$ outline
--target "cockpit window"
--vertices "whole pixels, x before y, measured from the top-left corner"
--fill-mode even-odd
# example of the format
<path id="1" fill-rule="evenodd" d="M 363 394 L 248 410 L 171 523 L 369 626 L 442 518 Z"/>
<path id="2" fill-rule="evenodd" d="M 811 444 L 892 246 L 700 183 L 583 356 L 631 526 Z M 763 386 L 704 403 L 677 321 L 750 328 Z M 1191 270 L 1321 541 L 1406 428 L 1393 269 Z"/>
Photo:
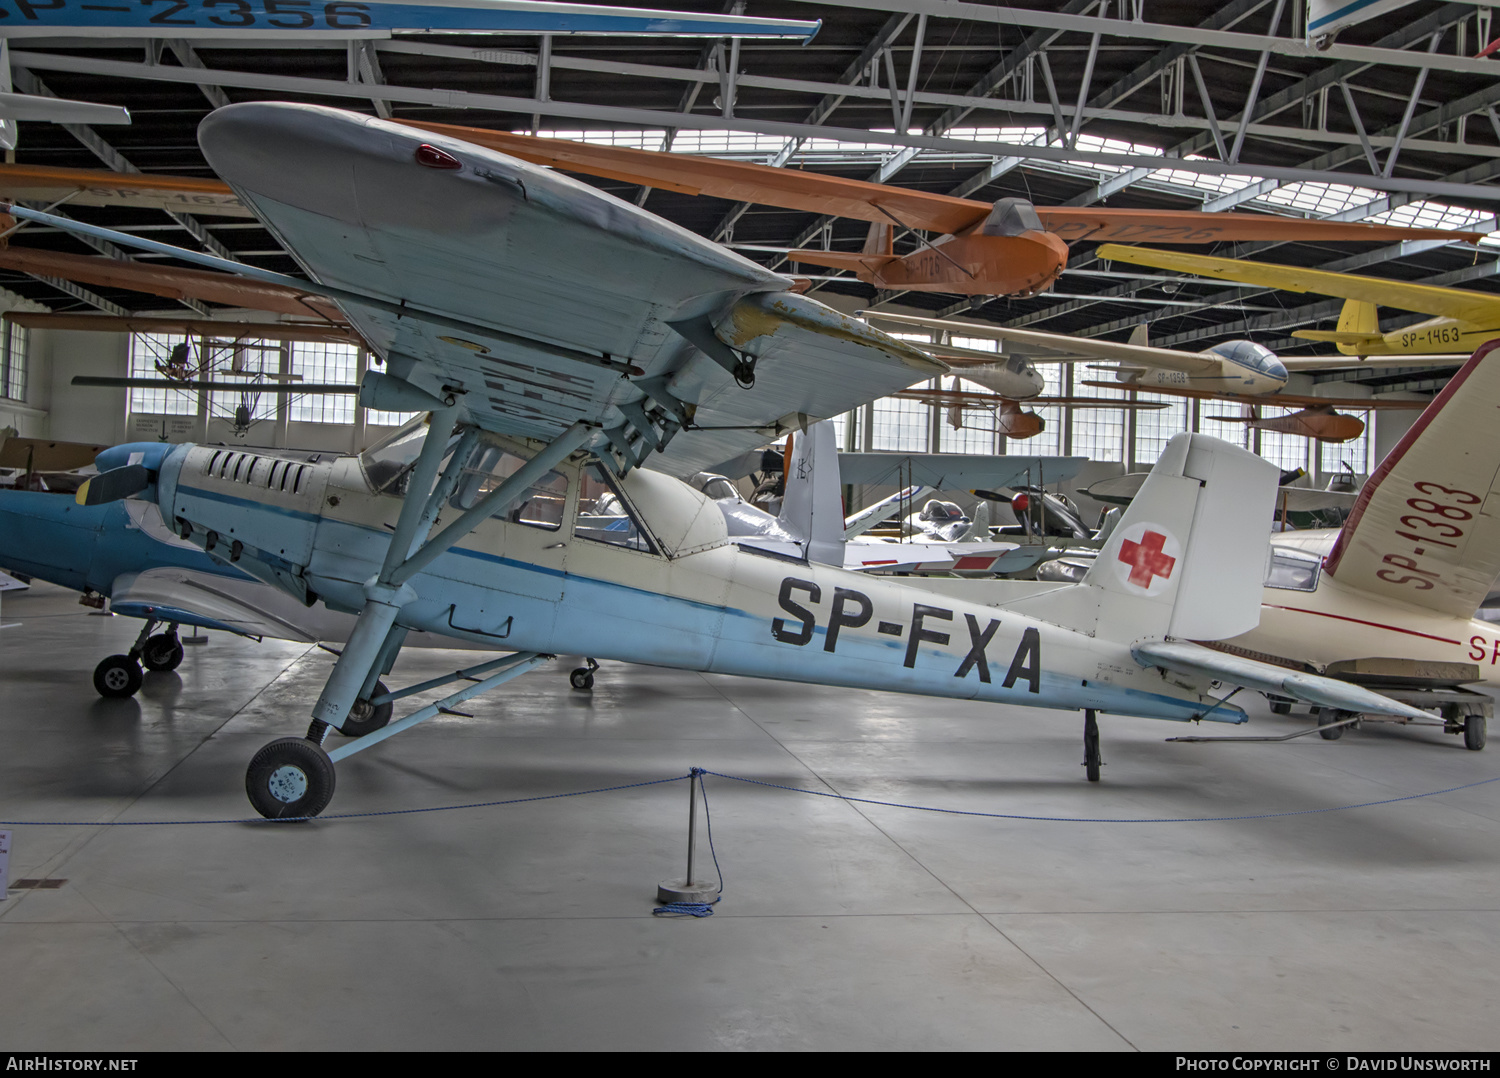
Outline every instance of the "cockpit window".
<path id="1" fill-rule="evenodd" d="M 1273 550 L 1265 583 L 1266 587 L 1289 590 L 1316 591 L 1321 563 L 1317 557 L 1291 551 Z"/>
<path id="2" fill-rule="evenodd" d="M 373 492 L 398 496 L 405 496 L 410 470 L 421 450 L 427 434 L 427 419 L 423 416 L 411 421 L 369 447 L 359 456 L 360 466 Z M 449 440 L 448 452 L 458 440 L 456 435 Z"/>
<path id="3" fill-rule="evenodd" d="M 1225 342 L 1211 347 L 1208 351 L 1223 358 L 1261 372 L 1273 373 L 1283 366 L 1275 353 L 1265 347 L 1247 340 Z"/>
<path id="4" fill-rule="evenodd" d="M 702 488 L 702 492 L 711 499 L 718 500 L 738 497 L 738 492 L 728 480 L 722 477 L 716 477 L 707 481 Z"/>
<path id="5" fill-rule="evenodd" d="M 648 533 L 642 528 L 626 500 L 616 488 L 612 479 L 602 466 L 597 463 L 582 471 L 577 518 L 574 531 L 575 537 L 654 554 L 658 552 Z"/>
<path id="6" fill-rule="evenodd" d="M 480 445 L 465 468 L 450 499 L 450 505 L 460 509 L 470 509 L 527 463 L 528 458 L 501 446 Z M 567 477 L 555 471 L 548 471 L 499 514 L 507 521 L 552 531 L 560 530 L 562 524 L 568 485 Z"/>

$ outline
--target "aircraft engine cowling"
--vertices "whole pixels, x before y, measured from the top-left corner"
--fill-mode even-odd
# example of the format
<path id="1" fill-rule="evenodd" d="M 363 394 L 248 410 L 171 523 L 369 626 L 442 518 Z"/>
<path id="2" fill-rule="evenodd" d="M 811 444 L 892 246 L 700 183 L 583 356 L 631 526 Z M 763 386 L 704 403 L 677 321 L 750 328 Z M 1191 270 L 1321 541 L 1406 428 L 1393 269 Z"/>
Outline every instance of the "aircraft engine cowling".
<path id="1" fill-rule="evenodd" d="M 233 549 L 235 542 L 252 556 L 293 568 L 309 564 L 329 476 L 329 463 L 276 457 L 263 451 L 211 446 L 182 446 L 163 466 L 158 498 L 163 520 L 180 532 L 189 526 L 201 533 L 212 533 L 210 552 L 219 553 L 219 545 Z"/>

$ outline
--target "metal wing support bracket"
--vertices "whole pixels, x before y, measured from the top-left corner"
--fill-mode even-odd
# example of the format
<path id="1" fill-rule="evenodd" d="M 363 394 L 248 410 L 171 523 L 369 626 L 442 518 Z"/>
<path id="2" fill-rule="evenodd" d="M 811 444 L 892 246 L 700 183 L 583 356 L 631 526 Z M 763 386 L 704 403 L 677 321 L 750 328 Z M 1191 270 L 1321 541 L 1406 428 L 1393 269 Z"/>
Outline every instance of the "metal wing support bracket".
<path id="1" fill-rule="evenodd" d="M 718 337 L 709 318 L 701 317 L 666 323 L 669 327 L 730 373 L 741 388 L 746 389 L 754 388 L 756 358 L 734 350 Z"/>

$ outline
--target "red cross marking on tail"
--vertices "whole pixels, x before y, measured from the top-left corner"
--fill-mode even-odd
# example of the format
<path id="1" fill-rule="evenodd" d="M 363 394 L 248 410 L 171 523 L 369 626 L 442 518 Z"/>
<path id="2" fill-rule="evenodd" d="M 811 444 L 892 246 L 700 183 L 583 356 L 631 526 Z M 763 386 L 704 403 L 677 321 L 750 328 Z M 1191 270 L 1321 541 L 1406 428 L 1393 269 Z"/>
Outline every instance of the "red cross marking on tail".
<path id="1" fill-rule="evenodd" d="M 1159 532 L 1146 531 L 1141 542 L 1127 541 L 1122 544 L 1118 557 L 1120 561 L 1133 567 L 1128 579 L 1131 584 L 1149 589 L 1156 575 L 1165 579 L 1171 575 L 1176 559 L 1163 553 L 1166 537 Z"/>

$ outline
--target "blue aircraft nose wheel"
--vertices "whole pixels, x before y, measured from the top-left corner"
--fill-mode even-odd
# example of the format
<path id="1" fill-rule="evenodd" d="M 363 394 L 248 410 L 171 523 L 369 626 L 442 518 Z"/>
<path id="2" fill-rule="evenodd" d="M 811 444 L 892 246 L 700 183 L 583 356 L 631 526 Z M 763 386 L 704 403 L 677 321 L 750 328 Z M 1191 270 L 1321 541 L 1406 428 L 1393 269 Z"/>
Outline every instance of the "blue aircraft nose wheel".
<path id="1" fill-rule="evenodd" d="M 140 664 L 131 656 L 124 653 L 105 657 L 97 666 L 93 674 L 93 682 L 97 692 L 104 698 L 125 698 L 133 696 L 142 687 L 143 673 Z"/>
<path id="2" fill-rule="evenodd" d="M 331 800 L 335 789 L 336 773 L 334 765 L 320 746 L 303 738 L 287 737 L 268 743 L 252 759 L 246 772 L 246 788 L 249 799 L 258 813 L 267 819 L 310 817 L 319 814 Z"/>

